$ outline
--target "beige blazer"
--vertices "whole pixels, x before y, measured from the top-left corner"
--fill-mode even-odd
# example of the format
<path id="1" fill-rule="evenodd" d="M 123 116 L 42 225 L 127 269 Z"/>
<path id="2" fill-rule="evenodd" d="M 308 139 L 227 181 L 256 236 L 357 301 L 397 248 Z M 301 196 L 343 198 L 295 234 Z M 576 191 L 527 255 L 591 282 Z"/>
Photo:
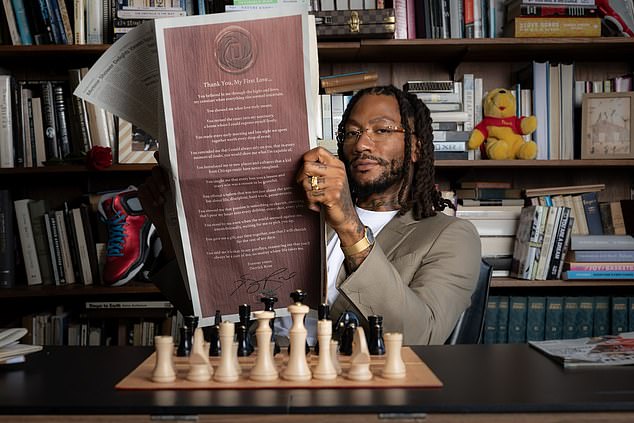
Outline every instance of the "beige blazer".
<path id="1" fill-rule="evenodd" d="M 340 294 L 330 308 L 333 321 L 345 310 L 354 310 L 367 326 L 367 316 L 374 314 L 383 315 L 384 332 L 403 332 L 405 345 L 442 344 L 448 338 L 460 315 L 470 305 L 470 297 L 478 278 L 481 257 L 479 236 L 474 226 L 468 221 L 439 213 L 435 216 L 415 221 L 410 212 L 403 216 L 397 216 L 386 225 L 376 238 L 376 242 L 370 253 L 358 269 L 348 276 L 343 265 L 340 269 L 336 284 Z"/>

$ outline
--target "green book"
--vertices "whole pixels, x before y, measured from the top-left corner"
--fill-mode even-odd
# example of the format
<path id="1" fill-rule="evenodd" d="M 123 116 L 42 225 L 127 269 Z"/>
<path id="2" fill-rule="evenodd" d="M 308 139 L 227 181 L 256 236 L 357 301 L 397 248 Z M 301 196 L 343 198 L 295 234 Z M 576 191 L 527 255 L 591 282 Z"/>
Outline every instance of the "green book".
<path id="1" fill-rule="evenodd" d="M 623 332 L 628 332 L 628 297 L 612 297 L 611 320 L 611 335 L 617 335 Z"/>
<path id="2" fill-rule="evenodd" d="M 610 331 L 610 298 L 607 296 L 595 296 L 595 302 L 593 322 L 593 336 L 601 336 L 608 335 Z"/>
<path id="3" fill-rule="evenodd" d="M 579 307 L 579 297 L 565 297 L 563 307 L 563 328 L 562 339 L 572 339 L 577 338 L 577 315 Z"/>
<path id="4" fill-rule="evenodd" d="M 577 316 L 577 330 L 576 337 L 591 337 L 593 332 L 594 299 L 593 297 L 584 296 L 579 298 Z"/>
<path id="5" fill-rule="evenodd" d="M 527 304 L 527 315 L 526 324 L 527 328 L 526 337 L 527 341 L 540 341 L 544 340 L 545 334 L 545 313 L 546 301 L 545 297 L 529 296 Z"/>
<path id="6" fill-rule="evenodd" d="M 552 297 L 550 296 L 546 298 L 545 334 L 545 340 L 562 339 L 563 333 L 563 297 Z"/>
<path id="7" fill-rule="evenodd" d="M 497 339 L 498 319 L 498 312 L 499 296 L 489 296 L 486 309 L 485 316 L 485 321 L 484 344 L 492 344 L 496 343 Z"/>
<path id="8" fill-rule="evenodd" d="M 512 296 L 509 300 L 508 332 L 508 343 L 522 343 L 526 342 L 526 330 L 527 308 L 527 297 Z"/>
<path id="9" fill-rule="evenodd" d="M 497 337 L 497 343 L 501 343 L 504 344 L 508 342 L 508 327 L 509 305 L 509 297 L 505 296 L 500 296 L 498 304 L 498 314 Z"/>

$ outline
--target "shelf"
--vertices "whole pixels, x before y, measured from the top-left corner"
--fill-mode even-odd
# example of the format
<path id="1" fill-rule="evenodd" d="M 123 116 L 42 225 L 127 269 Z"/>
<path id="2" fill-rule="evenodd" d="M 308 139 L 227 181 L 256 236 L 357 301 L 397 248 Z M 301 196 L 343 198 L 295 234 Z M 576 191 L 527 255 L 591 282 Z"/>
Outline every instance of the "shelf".
<path id="1" fill-rule="evenodd" d="M 565 61 L 575 61 L 580 59 L 591 62 L 613 61 L 630 58 L 634 53 L 634 39 L 623 37 L 601 38 L 506 38 L 484 39 L 426 39 L 404 40 L 367 40 L 318 43 L 320 61 L 331 62 L 439 62 L 492 61 L 519 62 L 552 60 Z M 49 57 L 57 59 L 62 55 L 66 57 L 83 58 L 96 58 L 106 51 L 109 45 L 64 45 L 10 46 L 0 46 L 0 61 L 5 58 L 17 59 L 25 61 Z"/>
<path id="2" fill-rule="evenodd" d="M 617 286 L 634 286 L 634 280 L 606 280 L 574 281 L 552 280 L 526 280 L 503 277 L 495 277 L 497 278 L 492 278 L 490 286 L 492 288 L 534 288 L 557 287 L 594 287 Z"/>
<path id="3" fill-rule="evenodd" d="M 79 296 L 83 297 L 94 296 L 105 296 L 132 295 L 138 294 L 142 295 L 151 294 L 161 294 L 156 286 L 151 283 L 138 282 L 132 283 L 117 287 L 111 287 L 99 285 L 87 286 L 79 284 L 74 284 L 62 286 L 45 285 L 31 286 L 27 287 L 21 286 L 9 289 L 0 290 L 0 299 L 14 299 L 44 297 L 70 297 Z"/>
<path id="4" fill-rule="evenodd" d="M 427 39 L 405 40 L 363 40 L 356 43 L 346 43 L 342 54 L 338 47 L 339 43 L 319 43 L 319 57 L 322 61 L 345 62 L 462 62 L 466 61 L 519 62 L 554 60 L 561 61 L 577 61 L 581 58 L 585 61 L 592 62 L 613 61 L 632 56 L 634 52 L 634 42 L 632 38 L 619 37 L 607 38 L 519 38 L 473 39 L 453 39 L 431 40 Z"/>
<path id="5" fill-rule="evenodd" d="M 115 173 L 132 172 L 149 172 L 154 165 L 150 164 L 119 164 L 113 165 L 103 170 L 96 171 L 88 168 L 84 165 L 72 165 L 62 165 L 38 167 L 16 168 L 4 168 L 0 169 L 0 175 L 12 175 L 31 174 L 36 175 L 55 174 L 78 173 L 105 174 L 115 172 Z"/>
<path id="6" fill-rule="evenodd" d="M 622 160 L 435 160 L 435 167 L 444 167 L 451 168 L 466 167 L 489 168 L 513 168 L 517 167 L 536 168 L 611 168 L 634 168 L 634 160 L 628 159 Z"/>

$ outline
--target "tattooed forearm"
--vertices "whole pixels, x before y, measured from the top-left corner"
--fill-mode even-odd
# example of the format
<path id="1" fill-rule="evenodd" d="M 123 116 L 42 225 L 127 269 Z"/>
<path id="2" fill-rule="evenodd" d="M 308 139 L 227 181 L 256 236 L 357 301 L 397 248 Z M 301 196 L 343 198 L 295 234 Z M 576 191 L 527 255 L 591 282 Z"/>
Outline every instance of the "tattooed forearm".
<path id="1" fill-rule="evenodd" d="M 344 265 L 347 272 L 349 274 L 353 273 L 363 262 L 369 254 L 373 247 L 371 244 L 368 248 L 356 254 L 350 256 L 346 256 L 344 261 Z"/>

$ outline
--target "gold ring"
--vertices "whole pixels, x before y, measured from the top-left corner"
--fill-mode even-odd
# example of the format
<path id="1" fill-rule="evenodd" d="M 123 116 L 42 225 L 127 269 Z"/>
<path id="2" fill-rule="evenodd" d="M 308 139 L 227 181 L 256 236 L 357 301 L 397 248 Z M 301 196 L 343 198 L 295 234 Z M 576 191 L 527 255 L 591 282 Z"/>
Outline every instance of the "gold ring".
<path id="1" fill-rule="evenodd" d="M 311 176 L 310 182 L 311 188 L 313 191 L 317 191 L 319 190 L 318 177 L 316 176 Z"/>

